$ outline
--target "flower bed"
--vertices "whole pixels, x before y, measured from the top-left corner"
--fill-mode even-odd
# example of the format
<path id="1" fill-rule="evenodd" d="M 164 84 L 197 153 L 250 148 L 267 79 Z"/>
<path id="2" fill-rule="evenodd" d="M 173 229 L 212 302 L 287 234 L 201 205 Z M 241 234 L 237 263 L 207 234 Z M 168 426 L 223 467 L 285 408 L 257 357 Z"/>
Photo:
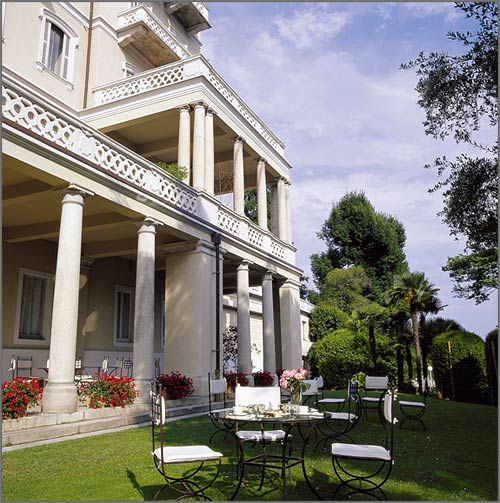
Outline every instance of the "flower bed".
<path id="1" fill-rule="evenodd" d="M 228 387 L 228 388 L 233 390 L 236 388 L 236 384 L 238 383 L 243 386 L 244 386 L 248 385 L 249 381 L 245 374 L 241 372 L 230 372 L 226 374 L 224 374 L 224 378 L 225 376 Z"/>
<path id="2" fill-rule="evenodd" d="M 135 388 L 135 383 L 132 378 L 124 376 L 116 376 L 105 374 L 98 374 L 95 380 L 88 382 L 81 383 L 79 386 L 80 401 L 84 402 L 87 401 L 89 407 L 94 409 L 105 407 L 122 407 L 133 404 L 139 392 Z"/>
<path id="3" fill-rule="evenodd" d="M 259 371 L 254 373 L 253 372 L 254 384 L 256 386 L 273 386 L 274 382 L 274 375 L 267 371 Z"/>
<path id="4" fill-rule="evenodd" d="M 192 394 L 194 390 L 192 379 L 176 371 L 169 374 L 161 374 L 157 377 L 157 381 L 161 384 L 166 393 L 168 399 L 178 399 L 186 397 Z"/>
<path id="5" fill-rule="evenodd" d="M 26 379 L 21 377 L 2 383 L 2 419 L 16 418 L 20 418 L 26 415 L 28 407 L 36 405 L 41 400 L 43 392 L 38 379 Z"/>

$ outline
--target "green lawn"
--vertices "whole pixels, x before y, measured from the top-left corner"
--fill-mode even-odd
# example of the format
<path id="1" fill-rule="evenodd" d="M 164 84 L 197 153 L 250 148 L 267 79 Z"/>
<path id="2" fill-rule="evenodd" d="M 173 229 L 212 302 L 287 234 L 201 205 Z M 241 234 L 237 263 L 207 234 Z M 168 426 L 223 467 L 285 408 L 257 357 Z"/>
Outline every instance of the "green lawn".
<path id="1" fill-rule="evenodd" d="M 487 500 L 494 501 L 498 500 L 497 409 L 487 406 L 429 399 L 425 420 L 428 430 L 424 431 L 418 426 L 405 425 L 405 429 L 395 431 L 395 463 L 391 477 L 383 488 L 390 500 L 464 501 L 469 500 Z M 2 467 L 2 501 L 149 501 L 163 482 L 151 459 L 151 427 L 141 427 L 135 429 L 8 452 L 3 454 Z M 231 440 L 217 434 L 212 447 L 225 455 L 221 476 L 207 493 L 214 500 L 228 500 L 235 486 L 235 447 Z M 173 444 L 206 444 L 213 429 L 207 416 L 168 422 L 167 429 Z M 325 499 L 330 499 L 337 482 L 328 453 L 310 451 L 308 455 L 307 468 L 313 483 Z M 262 490 L 257 492 L 259 472 L 251 472 L 238 496 L 238 500 L 282 500 L 280 484 L 276 471 L 270 473 Z M 355 443 L 379 443 L 383 441 L 383 430 L 374 417 L 368 421 L 362 420 L 351 433 Z M 292 469 L 293 482 L 290 486 L 289 500 L 313 500 L 299 467 Z M 166 492 L 163 497 L 171 499 L 172 493 Z"/>

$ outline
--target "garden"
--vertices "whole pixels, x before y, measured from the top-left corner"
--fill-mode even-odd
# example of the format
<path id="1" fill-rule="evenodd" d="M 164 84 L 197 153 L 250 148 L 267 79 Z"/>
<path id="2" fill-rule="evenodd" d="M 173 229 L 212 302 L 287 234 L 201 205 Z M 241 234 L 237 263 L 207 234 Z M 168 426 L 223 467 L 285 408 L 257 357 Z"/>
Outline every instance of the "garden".
<path id="1" fill-rule="evenodd" d="M 389 500 L 451 501 L 498 500 L 497 443 L 497 409 L 493 406 L 444 400 L 430 397 L 427 402 L 427 411 L 425 416 L 426 432 L 418 425 L 395 428 L 394 463 L 393 472 L 384 487 Z M 2 474 L 2 500 L 7 501 L 148 501 L 162 485 L 162 479 L 155 469 L 151 454 L 151 426 L 145 426 L 123 431 L 11 451 L 3 453 Z M 168 422 L 166 428 L 169 443 L 176 445 L 207 444 L 213 430 L 208 416 L 195 417 Z M 233 491 L 236 477 L 236 464 L 235 447 L 232 441 L 218 434 L 210 447 L 224 454 L 221 474 L 207 495 L 214 500 L 226 500 Z M 311 447 L 306 454 L 306 467 L 309 476 L 322 498 L 331 499 L 337 480 L 333 472 L 330 456 L 321 449 L 315 451 Z M 251 472 L 238 496 L 238 500 L 281 500 L 281 488 L 273 473 L 266 476 L 264 487 L 257 492 L 260 471 Z M 361 420 L 351 433 L 355 443 L 383 443 L 383 429 L 374 417 Z M 289 500 L 310 500 L 311 496 L 299 467 L 292 469 Z M 326 391 L 326 396 L 342 396 L 344 392 Z M 163 495 L 167 499 L 174 495 L 167 492 Z M 401 399 L 410 395 L 398 394 Z"/>

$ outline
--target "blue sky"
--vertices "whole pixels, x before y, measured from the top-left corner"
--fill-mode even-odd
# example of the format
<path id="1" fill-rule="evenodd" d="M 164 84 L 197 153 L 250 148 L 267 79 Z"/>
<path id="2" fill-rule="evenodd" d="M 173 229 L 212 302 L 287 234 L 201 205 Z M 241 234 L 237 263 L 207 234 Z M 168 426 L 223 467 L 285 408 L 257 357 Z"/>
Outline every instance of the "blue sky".
<path id="1" fill-rule="evenodd" d="M 417 78 L 414 72 L 399 70 L 400 64 L 416 57 L 420 51 L 460 51 L 458 44 L 447 39 L 446 33 L 451 30 L 465 31 L 475 28 L 451 2 L 416 3 L 386 2 L 257 2 L 253 3 L 209 2 L 211 29 L 202 33 L 202 52 L 225 79 L 286 145 L 286 158 L 291 164 L 291 191 L 293 240 L 298 249 L 297 264 L 310 276 L 310 255 L 324 250 L 325 246 L 316 235 L 334 203 L 350 190 L 364 191 L 376 210 L 396 216 L 405 226 L 407 237 L 405 250 L 411 271 L 422 271 L 440 289 L 439 296 L 447 306 L 441 315 L 457 320 L 467 329 L 483 337 L 497 325 L 497 297 L 480 305 L 452 296 L 452 283 L 441 269 L 447 257 L 462 252 L 463 243 L 454 241 L 447 228 L 435 214 L 441 209 L 441 196 L 426 192 L 437 180 L 436 172 L 422 168 L 436 157 L 445 154 L 450 157 L 464 151 L 464 145 L 457 146 L 452 140 L 443 142 L 425 136 L 423 125 L 424 113 L 416 103 L 418 96 L 414 90 Z M 497 133 L 493 130 L 480 132 L 483 138 L 494 138 Z"/>

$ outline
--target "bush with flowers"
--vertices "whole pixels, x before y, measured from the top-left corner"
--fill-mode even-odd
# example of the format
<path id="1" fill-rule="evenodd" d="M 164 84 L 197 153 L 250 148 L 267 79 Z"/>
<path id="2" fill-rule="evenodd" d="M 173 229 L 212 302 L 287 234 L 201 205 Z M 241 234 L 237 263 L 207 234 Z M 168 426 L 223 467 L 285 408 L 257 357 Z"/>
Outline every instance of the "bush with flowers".
<path id="1" fill-rule="evenodd" d="M 249 380 L 244 373 L 240 372 L 231 372 L 224 374 L 229 389 L 233 389 L 233 391 L 236 387 L 237 382 L 238 383 L 242 386 L 246 386 L 249 384 Z"/>
<path id="2" fill-rule="evenodd" d="M 299 403 L 301 399 L 301 394 L 309 389 L 310 385 L 309 383 L 304 383 L 304 378 L 305 380 L 309 373 L 306 369 L 300 368 L 296 369 L 286 370 L 281 371 L 280 380 L 280 386 L 283 388 L 290 388 L 291 398 L 293 403 Z"/>
<path id="3" fill-rule="evenodd" d="M 186 397 L 192 394 L 194 390 L 192 379 L 176 371 L 169 374 L 161 374 L 157 377 L 157 381 L 161 384 L 166 394 L 168 399 L 178 399 Z"/>
<path id="4" fill-rule="evenodd" d="M 28 379 L 20 377 L 10 381 L 3 382 L 2 387 L 2 419 L 16 418 L 25 417 L 28 407 L 36 405 L 42 399 L 43 390 L 38 379 Z"/>
<path id="5" fill-rule="evenodd" d="M 130 377 L 109 375 L 105 373 L 101 374 L 97 373 L 96 379 L 90 381 L 81 383 L 78 390 L 81 402 L 87 401 L 89 407 L 94 409 L 105 407 L 122 407 L 133 404 L 138 394 L 136 389 L 134 380 Z"/>
<path id="6" fill-rule="evenodd" d="M 274 382 L 274 377 L 272 373 L 268 371 L 259 371 L 254 373 L 253 372 L 254 384 L 256 386 L 262 386 L 266 387 L 273 386 Z"/>

